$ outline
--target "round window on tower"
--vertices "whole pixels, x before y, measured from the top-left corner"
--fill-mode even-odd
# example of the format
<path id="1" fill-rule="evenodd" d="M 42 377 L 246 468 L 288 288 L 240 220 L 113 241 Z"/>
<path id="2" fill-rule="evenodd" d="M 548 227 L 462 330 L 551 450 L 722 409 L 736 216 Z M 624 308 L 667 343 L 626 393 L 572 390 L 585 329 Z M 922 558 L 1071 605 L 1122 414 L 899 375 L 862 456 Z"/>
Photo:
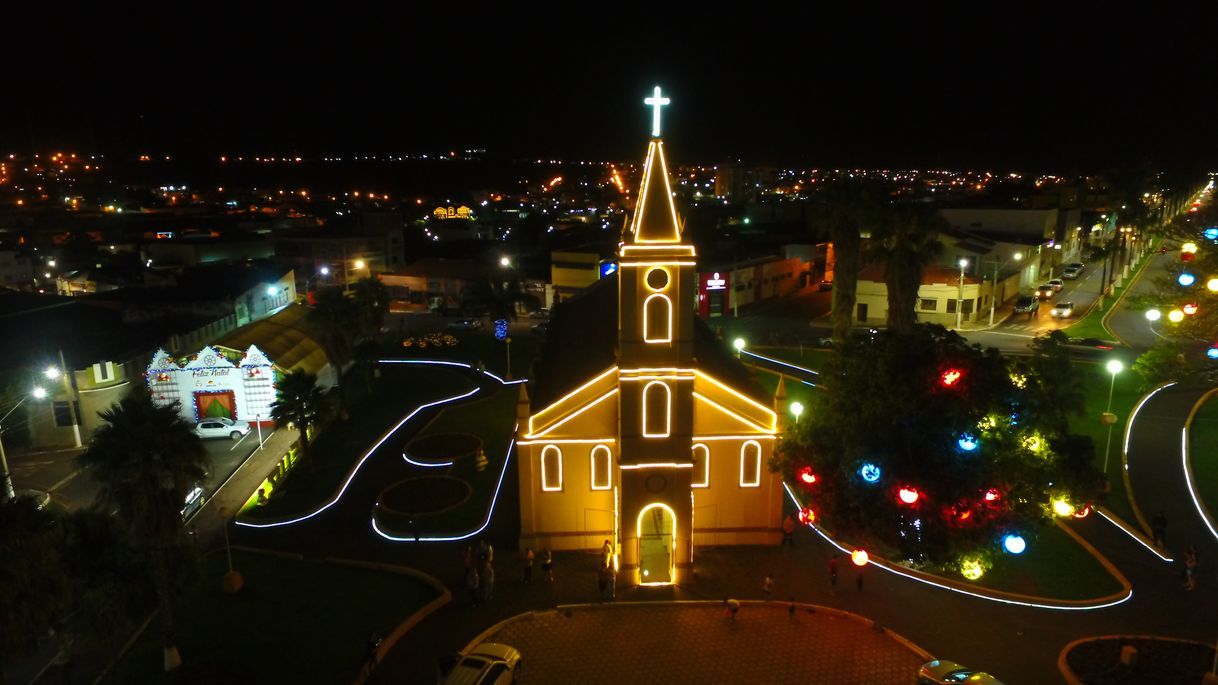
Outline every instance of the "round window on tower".
<path id="1" fill-rule="evenodd" d="M 664 289 L 668 284 L 669 280 L 669 276 L 666 270 L 662 268 L 654 268 L 647 272 L 645 279 L 646 284 L 651 290 L 658 291 Z"/>

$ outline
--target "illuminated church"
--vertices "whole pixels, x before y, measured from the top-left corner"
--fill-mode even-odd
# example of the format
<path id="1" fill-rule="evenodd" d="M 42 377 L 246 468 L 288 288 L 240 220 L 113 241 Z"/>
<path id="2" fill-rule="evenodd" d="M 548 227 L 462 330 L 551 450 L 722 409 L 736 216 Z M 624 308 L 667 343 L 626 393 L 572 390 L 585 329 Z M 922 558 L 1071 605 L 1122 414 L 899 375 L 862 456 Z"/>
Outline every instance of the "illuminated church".
<path id="1" fill-rule="evenodd" d="M 555 310 L 540 364 L 529 387 L 521 386 L 518 445 L 521 505 L 521 548 L 600 549 L 606 539 L 612 542 L 623 581 L 666 585 L 684 580 L 693 567 L 696 547 L 723 545 L 778 544 L 781 535 L 782 483 L 767 467 L 785 407 L 764 393 L 732 354 L 696 316 L 695 248 L 684 240 L 674 201 L 659 126 L 659 106 L 667 103 L 658 90 L 647 102 L 656 109 L 637 203 L 620 246 L 618 275 L 601 280 Z"/>

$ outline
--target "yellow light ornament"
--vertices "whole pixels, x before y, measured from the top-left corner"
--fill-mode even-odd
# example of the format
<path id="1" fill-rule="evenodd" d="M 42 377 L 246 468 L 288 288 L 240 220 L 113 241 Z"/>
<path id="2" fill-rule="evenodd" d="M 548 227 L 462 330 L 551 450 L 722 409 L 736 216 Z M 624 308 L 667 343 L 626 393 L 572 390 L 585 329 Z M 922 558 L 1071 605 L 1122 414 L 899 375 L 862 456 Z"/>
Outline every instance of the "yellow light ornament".
<path id="1" fill-rule="evenodd" d="M 1207 289 L 1213 292 L 1218 292 L 1218 277 L 1212 277 L 1207 281 L 1206 285 Z"/>
<path id="2" fill-rule="evenodd" d="M 1184 319 L 1185 315 L 1183 311 L 1179 309 L 1174 309 L 1168 313 L 1168 320 L 1174 323 L 1179 323 Z"/>
<path id="3" fill-rule="evenodd" d="M 970 558 L 962 561 L 960 568 L 962 576 L 969 580 L 978 580 L 984 573 L 984 568 L 979 560 Z"/>
<path id="4" fill-rule="evenodd" d="M 1053 501 L 1052 505 L 1054 513 L 1062 517 L 1072 516 L 1075 512 L 1075 508 L 1065 499 L 1060 498 Z"/>

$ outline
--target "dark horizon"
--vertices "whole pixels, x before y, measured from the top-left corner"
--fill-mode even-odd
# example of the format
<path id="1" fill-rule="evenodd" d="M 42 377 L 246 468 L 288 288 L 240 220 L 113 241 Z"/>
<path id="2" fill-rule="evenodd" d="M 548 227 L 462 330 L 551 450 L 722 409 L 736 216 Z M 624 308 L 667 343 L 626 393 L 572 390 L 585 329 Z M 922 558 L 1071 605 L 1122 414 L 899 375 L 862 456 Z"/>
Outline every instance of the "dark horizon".
<path id="1" fill-rule="evenodd" d="M 1027 14 L 1018 16 L 882 11 L 883 18 L 836 19 L 779 11 L 718 25 L 665 10 L 651 32 L 640 32 L 619 17 L 568 18 L 550 23 L 517 17 L 382 17 L 378 11 L 327 16 L 260 11 L 202 18 L 171 9 L 128 18 L 122 26 L 96 16 L 27 20 L 7 62 L 23 66 L 0 111 L 0 152 L 71 149 L 79 153 L 301 156 L 399 154 L 480 148 L 497 157 L 615 160 L 639 158 L 651 121 L 641 99 L 658 83 L 672 99 L 664 126 L 674 163 L 704 164 L 738 157 L 747 163 L 828 168 L 948 168 L 1070 173 L 1128 166 L 1210 171 L 1216 165 L 1218 96 L 1209 49 L 1213 23 L 1197 16 L 1146 17 L 1118 23 L 1099 17 Z"/>

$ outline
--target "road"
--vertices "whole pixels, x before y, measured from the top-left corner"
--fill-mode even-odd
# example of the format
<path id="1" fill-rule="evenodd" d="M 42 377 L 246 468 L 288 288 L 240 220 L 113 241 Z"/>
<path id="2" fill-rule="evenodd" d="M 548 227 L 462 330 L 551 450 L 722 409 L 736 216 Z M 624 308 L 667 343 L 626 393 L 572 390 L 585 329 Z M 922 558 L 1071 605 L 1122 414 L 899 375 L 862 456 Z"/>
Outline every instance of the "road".
<path id="1" fill-rule="evenodd" d="M 15 489 L 28 489 L 50 493 L 53 502 L 69 510 L 84 508 L 94 503 L 98 489 L 93 480 L 78 470 L 74 459 L 84 450 L 76 449 L 59 450 L 8 454 L 8 459 Z M 256 428 L 238 442 L 225 439 L 212 439 L 203 441 L 211 465 L 208 479 L 203 485 L 205 492 L 212 493 L 247 459 L 258 446 L 258 436 Z M 264 439 L 270 435 L 271 429 L 263 428 Z"/>

